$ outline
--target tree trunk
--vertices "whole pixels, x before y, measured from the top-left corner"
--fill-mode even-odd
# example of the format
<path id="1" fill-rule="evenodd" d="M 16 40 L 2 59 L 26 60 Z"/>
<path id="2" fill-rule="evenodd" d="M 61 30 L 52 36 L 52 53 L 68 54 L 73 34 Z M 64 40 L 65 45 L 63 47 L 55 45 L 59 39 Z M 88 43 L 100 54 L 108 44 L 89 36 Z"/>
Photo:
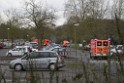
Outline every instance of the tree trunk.
<path id="1" fill-rule="evenodd" d="M 116 26 L 119 39 L 119 44 L 123 45 L 123 38 L 121 34 L 119 23 L 120 20 L 118 18 L 116 14 L 115 13 L 115 17 L 116 21 L 115 19 L 116 23 Z"/>

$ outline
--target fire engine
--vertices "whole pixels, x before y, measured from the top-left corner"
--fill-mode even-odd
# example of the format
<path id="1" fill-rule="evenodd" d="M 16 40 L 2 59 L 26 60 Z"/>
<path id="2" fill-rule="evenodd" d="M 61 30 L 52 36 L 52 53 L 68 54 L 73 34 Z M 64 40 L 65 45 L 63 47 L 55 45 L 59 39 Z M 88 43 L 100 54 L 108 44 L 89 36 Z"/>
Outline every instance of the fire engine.
<path id="1" fill-rule="evenodd" d="M 92 58 L 96 57 L 101 56 L 107 57 L 109 54 L 110 40 L 105 40 L 95 39 L 91 39 L 91 47 L 90 52 L 91 56 L 90 54 L 91 58 Z"/>

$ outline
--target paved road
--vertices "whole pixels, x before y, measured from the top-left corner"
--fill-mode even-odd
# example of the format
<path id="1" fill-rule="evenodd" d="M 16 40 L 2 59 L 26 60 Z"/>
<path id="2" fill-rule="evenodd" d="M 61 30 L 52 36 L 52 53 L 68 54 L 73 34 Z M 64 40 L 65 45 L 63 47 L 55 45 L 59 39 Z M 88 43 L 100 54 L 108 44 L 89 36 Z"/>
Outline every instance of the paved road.
<path id="1" fill-rule="evenodd" d="M 36 77 L 37 80 L 40 79 L 38 83 L 56 83 L 58 81 L 59 81 L 58 83 L 86 83 L 86 79 L 87 80 L 91 82 L 100 83 L 107 83 L 105 82 L 112 83 L 124 83 L 124 77 L 120 73 L 120 69 L 119 62 L 114 60 L 112 60 L 110 66 L 107 65 L 109 65 L 107 60 L 94 60 L 90 59 L 89 54 L 87 51 L 83 51 L 72 49 L 68 49 L 68 55 L 66 59 L 65 57 L 66 66 L 58 71 L 54 73 L 48 70 L 37 70 L 33 71 L 33 73 Z M 6 79 L 7 83 L 13 83 L 12 80 L 12 79 L 16 81 L 16 82 L 19 81 L 23 83 L 27 83 L 27 80 L 29 80 L 30 74 L 31 74 L 29 70 L 25 71 L 14 71 L 9 69 L 8 64 L 4 65 L 2 65 L 0 66 L 1 72 Z M 0 51 L 3 56 L 8 49 L 4 49 Z M 124 67 L 124 63 L 123 61 L 123 65 Z M 109 75 L 110 73 L 110 77 Z M 53 82 L 50 82 L 51 81 Z"/>
<path id="2" fill-rule="evenodd" d="M 5 56 L 7 51 L 10 49 L 0 49 L 0 56 Z"/>

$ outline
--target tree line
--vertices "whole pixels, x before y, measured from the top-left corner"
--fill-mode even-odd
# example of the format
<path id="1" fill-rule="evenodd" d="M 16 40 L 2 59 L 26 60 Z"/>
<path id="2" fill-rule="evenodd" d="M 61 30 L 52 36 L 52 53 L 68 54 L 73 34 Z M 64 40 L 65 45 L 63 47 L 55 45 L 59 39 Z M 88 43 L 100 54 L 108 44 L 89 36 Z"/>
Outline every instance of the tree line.
<path id="1" fill-rule="evenodd" d="M 104 39 L 111 38 L 113 41 L 113 43 L 118 43 L 123 44 L 124 35 L 123 37 L 124 28 L 123 23 L 124 23 L 123 19 L 124 15 L 123 16 L 124 8 L 124 0 L 111 0 L 111 3 L 110 1 L 102 0 L 67 0 L 65 3 L 65 12 L 64 12 L 66 19 L 66 23 L 61 26 L 55 26 L 55 21 L 57 18 L 57 16 L 55 14 L 56 9 L 50 9 L 52 8 L 45 7 L 35 0 L 31 0 L 24 2 L 24 12 L 19 12 L 15 10 L 10 10 L 5 13 L 8 18 L 8 21 L 3 23 L 1 17 L 0 31 L 0 39 L 8 38 L 9 37 L 11 39 L 25 39 L 30 38 L 28 39 L 36 38 L 40 40 L 41 42 L 41 40 L 46 38 L 60 43 L 62 40 L 66 39 L 70 41 L 75 42 L 82 43 L 83 40 L 90 41 L 91 38 L 95 38 Z"/>

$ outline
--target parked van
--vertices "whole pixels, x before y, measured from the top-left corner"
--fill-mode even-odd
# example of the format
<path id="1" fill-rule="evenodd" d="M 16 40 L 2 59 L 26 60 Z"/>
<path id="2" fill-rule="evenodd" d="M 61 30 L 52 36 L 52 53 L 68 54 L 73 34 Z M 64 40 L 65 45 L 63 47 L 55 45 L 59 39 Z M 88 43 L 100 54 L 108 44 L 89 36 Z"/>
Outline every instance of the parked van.
<path id="1" fill-rule="evenodd" d="M 11 61 L 9 65 L 10 69 L 13 69 L 19 71 L 19 70 L 34 69 L 47 69 L 54 70 L 58 69 L 62 67 L 64 67 L 64 63 L 61 58 L 56 52 L 52 51 L 40 51 L 36 52 L 33 52 L 28 55 L 25 55 L 24 57 L 16 59 Z"/>

